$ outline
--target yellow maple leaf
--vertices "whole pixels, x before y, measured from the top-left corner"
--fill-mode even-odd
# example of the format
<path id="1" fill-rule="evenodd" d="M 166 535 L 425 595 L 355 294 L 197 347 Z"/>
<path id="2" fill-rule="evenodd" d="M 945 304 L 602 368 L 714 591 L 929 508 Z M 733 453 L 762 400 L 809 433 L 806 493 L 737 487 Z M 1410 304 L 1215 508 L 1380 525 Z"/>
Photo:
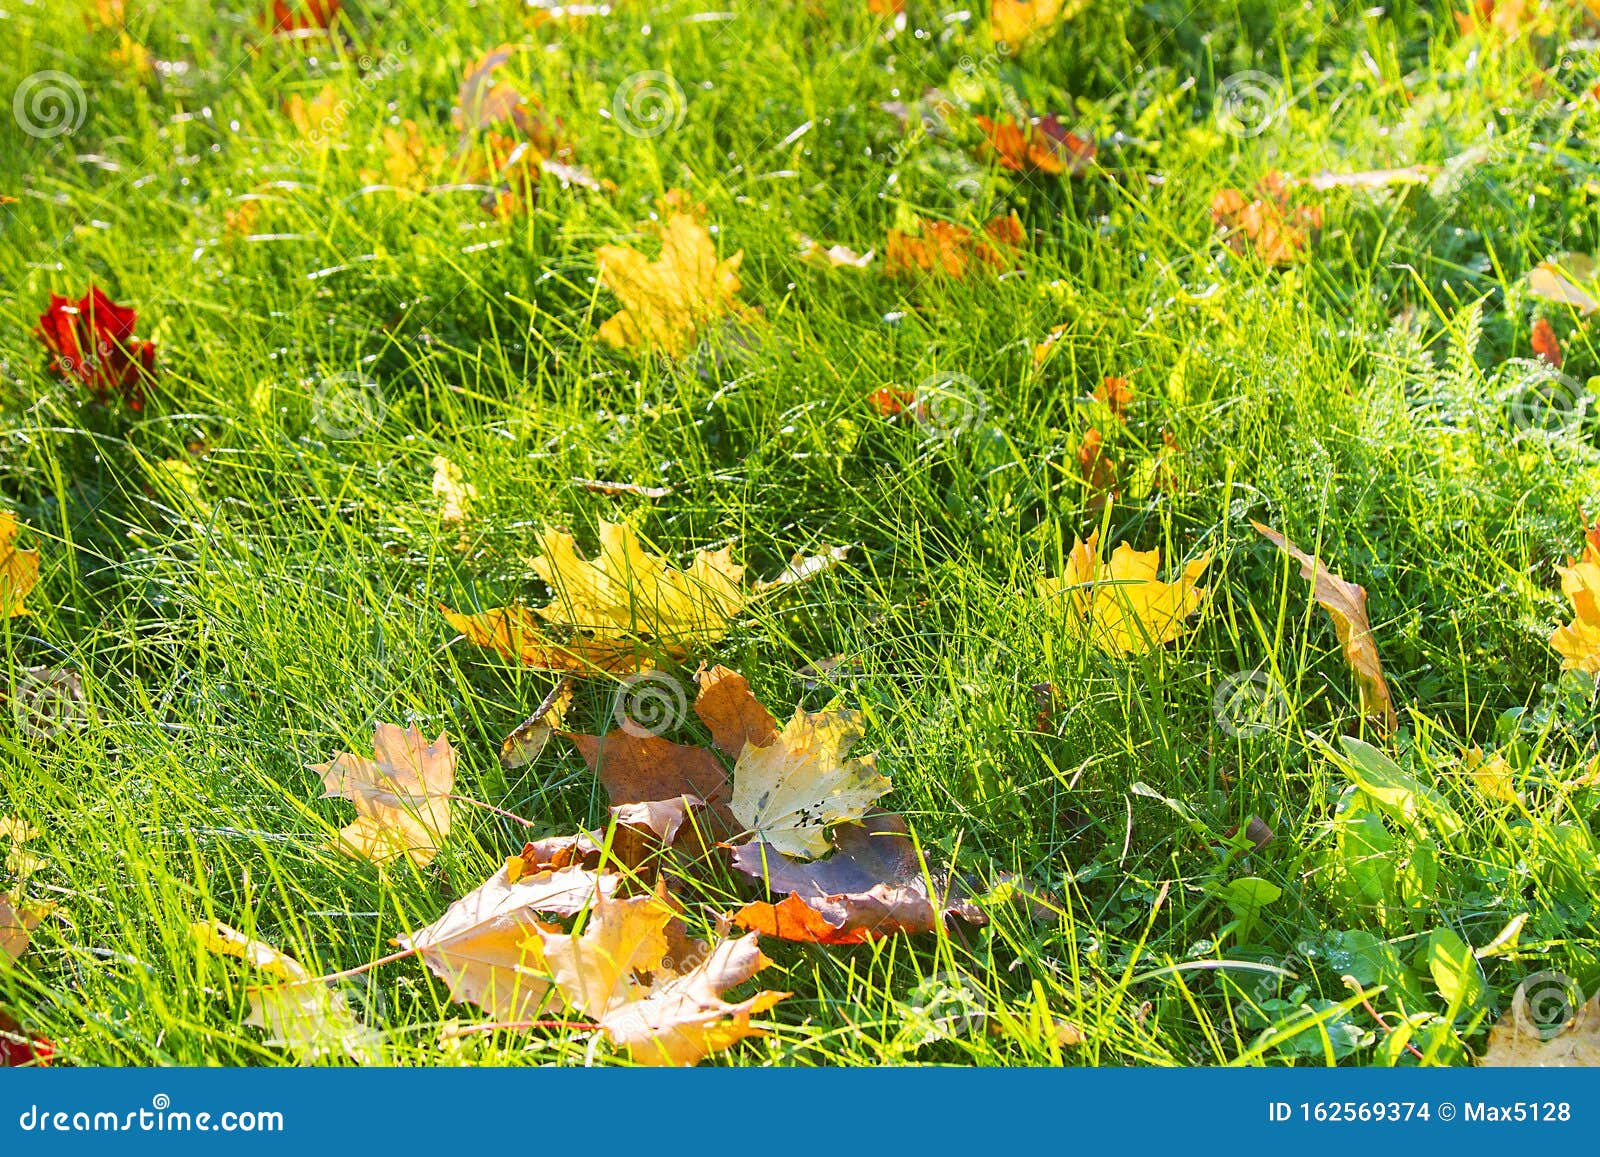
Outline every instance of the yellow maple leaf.
<path id="1" fill-rule="evenodd" d="M 1562 658 L 1562 668 L 1594 674 L 1600 673 L 1600 521 L 1587 532 L 1585 551 L 1580 559 L 1569 560 L 1569 566 L 1556 568 L 1561 578 L 1562 591 L 1572 603 L 1574 614 L 1573 622 L 1556 629 L 1550 637 L 1549 644 Z"/>
<path id="2" fill-rule="evenodd" d="M 541 919 L 545 915 L 573 915 L 616 889 L 620 878 L 574 867 L 524 874 L 524 862 L 515 855 L 481 886 L 454 902 L 436 922 L 400 938 L 400 946 L 417 952 L 430 969 L 448 984 L 451 1000 L 476 1004 L 501 1020 L 515 1022 L 533 1019 L 546 1004 L 551 985 L 540 941 L 530 933 L 558 930 Z"/>
<path id="3" fill-rule="evenodd" d="M 18 525 L 13 515 L 7 512 L 0 512 L 0 618 L 29 614 L 24 605 L 24 599 L 37 583 L 39 568 L 39 552 L 19 549 L 14 545 L 18 534 Z"/>
<path id="4" fill-rule="evenodd" d="M 268 1044 L 284 1047 L 306 1060 L 339 1053 L 359 1061 L 376 1061 L 382 1035 L 358 1019 L 341 992 L 316 978 L 295 958 L 220 921 L 203 921 L 190 924 L 190 935 L 199 948 L 211 954 L 236 957 L 278 983 L 246 987 L 250 1010 L 244 1024 L 266 1030 Z"/>
<path id="5" fill-rule="evenodd" d="M 1035 37 L 1047 34 L 1060 24 L 1080 13 L 1087 5 L 1087 0 L 991 0 L 990 15 L 990 28 L 994 40 L 1014 51 Z"/>
<path id="6" fill-rule="evenodd" d="M 434 496 L 440 500 L 440 520 L 447 523 L 461 523 L 466 521 L 477 495 L 477 488 L 466 480 L 461 468 L 442 455 L 437 455 L 432 458 L 433 473 L 431 487 Z"/>
<path id="7" fill-rule="evenodd" d="M 877 773 L 872 755 L 851 760 L 849 751 L 862 735 L 860 714 L 850 711 L 797 712 L 783 730 L 767 746 L 746 742 L 735 763 L 730 809 L 751 835 L 782 853 L 809 858 L 824 856 L 832 849 L 824 827 L 863 818 L 875 800 L 890 790 L 890 781 Z"/>
<path id="8" fill-rule="evenodd" d="M 325 789 L 323 798 L 345 797 L 354 803 L 359 817 L 340 831 L 336 846 L 350 855 L 379 861 L 404 855 L 421 867 L 430 863 L 448 836 L 450 827 L 450 794 L 453 789 L 456 754 L 443 733 L 430 745 L 418 730 L 380 722 L 374 732 L 374 760 L 342 752 L 326 763 L 310 766 L 321 776 Z"/>
<path id="9" fill-rule="evenodd" d="M 332 84 L 323 87 L 316 96 L 308 100 L 298 93 L 293 93 L 286 99 L 284 110 L 302 137 L 317 149 L 326 149 L 331 145 L 333 138 L 342 129 L 350 111 L 349 102 L 341 99 Z"/>
<path id="10" fill-rule="evenodd" d="M 737 309 L 740 282 L 737 274 L 743 251 L 719 261 L 711 235 L 695 214 L 670 195 L 662 205 L 663 220 L 656 228 L 661 240 L 660 258 L 653 261 L 636 249 L 624 246 L 603 246 L 597 251 L 600 283 L 620 299 L 624 308 L 601 325 L 597 336 L 612 346 L 659 352 L 672 357 L 682 356 L 704 324 Z"/>
<path id="11" fill-rule="evenodd" d="M 628 524 L 601 522 L 599 554 L 591 561 L 581 556 L 571 533 L 548 528 L 537 539 L 542 553 L 529 564 L 553 590 L 553 600 L 540 608 L 496 608 L 472 617 L 444 609 L 447 620 L 477 645 L 489 646 L 528 665 L 553 670 L 632 672 L 652 665 L 651 649 L 679 658 L 722 638 L 746 601 L 742 567 L 732 563 L 731 548 L 698 552 L 690 566 L 682 571 L 648 548 Z M 559 628 L 565 637 L 555 639 L 546 626 Z"/>
<path id="12" fill-rule="evenodd" d="M 689 1065 L 748 1036 L 766 1035 L 750 1025 L 750 1017 L 772 1007 L 789 994 L 765 991 L 736 1004 L 722 1000 L 723 991 L 746 980 L 771 963 L 759 950 L 757 934 L 722 940 L 714 946 L 683 942 L 693 961 L 667 961 L 675 913 L 662 884 L 654 895 L 597 903 L 581 936 L 541 930 L 536 934 L 540 953 L 547 962 L 556 987 L 570 1007 L 598 1021 L 603 1031 L 639 1064 Z M 639 981 L 640 973 L 651 975 L 650 986 Z"/>
<path id="13" fill-rule="evenodd" d="M 1072 621 L 1083 624 L 1092 643 L 1103 650 L 1118 654 L 1142 653 L 1173 640 L 1182 632 L 1184 620 L 1198 608 L 1208 592 L 1194 584 L 1209 563 L 1209 554 L 1188 564 L 1175 582 L 1159 580 L 1160 550 L 1140 552 L 1123 542 L 1116 547 L 1108 563 L 1100 558 L 1097 530 L 1086 543 L 1077 539 L 1061 577 L 1040 579 L 1037 587 L 1040 597 L 1062 603 Z"/>

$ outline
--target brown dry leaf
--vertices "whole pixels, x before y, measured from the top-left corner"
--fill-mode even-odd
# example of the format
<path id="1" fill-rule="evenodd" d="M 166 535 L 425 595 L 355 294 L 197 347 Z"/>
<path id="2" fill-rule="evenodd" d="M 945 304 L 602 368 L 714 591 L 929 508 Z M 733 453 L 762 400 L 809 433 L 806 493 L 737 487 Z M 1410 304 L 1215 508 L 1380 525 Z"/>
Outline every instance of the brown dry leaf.
<path id="1" fill-rule="evenodd" d="M 570 533 L 548 528 L 538 539 L 543 552 L 530 565 L 553 590 L 552 602 L 536 609 L 497 608 L 472 617 L 443 608 L 446 619 L 476 644 L 489 646 L 528 665 L 555 670 L 629 673 L 652 666 L 653 654 L 680 659 L 721 639 L 744 606 L 743 567 L 731 562 L 731 547 L 698 553 L 686 571 L 675 568 L 662 556 L 650 552 L 630 525 L 601 521 L 599 555 L 592 561 L 582 558 Z M 560 637 L 552 637 L 544 624 L 560 628 Z"/>
<path id="2" fill-rule="evenodd" d="M 1574 621 L 1556 629 L 1549 638 L 1549 644 L 1562 658 L 1562 669 L 1600 674 L 1600 520 L 1587 531 L 1584 553 L 1577 559 L 1570 559 L 1567 567 L 1557 566 L 1563 593 L 1573 603 Z"/>
<path id="3" fill-rule="evenodd" d="M 977 235 L 966 227 L 942 221 L 919 220 L 914 233 L 891 229 L 886 243 L 885 274 L 891 277 L 938 274 L 961 280 L 974 268 L 1004 273 L 1013 264 L 1006 252 L 1020 247 L 1025 235 L 1020 221 L 1014 214 L 990 220 Z"/>
<path id="4" fill-rule="evenodd" d="M 696 675 L 699 690 L 695 704 L 696 713 L 711 732 L 714 745 L 729 757 L 738 760 L 748 742 L 762 748 L 774 742 L 778 732 L 776 720 L 753 695 L 745 677 L 721 665 Z"/>
<path id="5" fill-rule="evenodd" d="M 1195 585 L 1209 562 L 1209 554 L 1186 565 L 1175 582 L 1159 581 L 1160 551 L 1138 552 L 1125 542 L 1117 545 L 1108 563 L 1100 558 L 1097 531 L 1086 542 L 1076 540 L 1061 578 L 1042 578 L 1036 587 L 1041 598 L 1060 602 L 1071 624 L 1082 626 L 1095 646 L 1115 654 L 1139 654 L 1178 638 L 1186 618 L 1200 607 L 1208 591 Z"/>
<path id="6" fill-rule="evenodd" d="M 766 1035 L 765 1031 L 751 1026 L 750 1018 L 769 1009 L 790 994 L 766 990 L 736 1004 L 722 1000 L 723 991 L 743 982 L 771 963 L 760 951 L 755 933 L 738 939 L 719 941 L 697 965 L 679 975 L 658 974 L 649 988 L 636 987 L 628 999 L 615 1003 L 597 1018 L 608 1037 L 627 1050 L 636 1064 L 689 1065 L 746 1037 Z"/>
<path id="7" fill-rule="evenodd" d="M 961 889 L 935 876 L 930 894 L 928 872 L 910 837 L 903 817 L 878 811 L 857 824 L 838 825 L 833 834 L 834 856 L 802 864 L 757 841 L 733 849 L 732 865 L 749 877 L 764 884 L 770 893 L 789 893 L 781 903 L 753 902 L 734 917 L 739 926 L 785 939 L 837 944 L 856 943 L 897 934 L 915 934 L 932 931 L 941 920 L 955 915 L 974 925 L 986 924 L 988 918 L 967 900 Z"/>
<path id="8" fill-rule="evenodd" d="M 1033 117 L 1021 124 L 1009 118 L 998 122 L 984 116 L 977 116 L 976 122 L 987 138 L 980 153 L 994 158 L 1001 167 L 1015 172 L 1081 176 L 1091 168 L 1098 150 L 1093 141 L 1067 130 L 1053 114 L 1043 117 Z"/>
<path id="9" fill-rule="evenodd" d="M 673 492 L 670 487 L 654 487 L 628 483 L 573 477 L 569 481 L 585 490 L 608 496 L 628 495 L 652 499 L 660 499 L 670 496 Z"/>
<path id="10" fill-rule="evenodd" d="M 722 837 L 738 832 L 739 826 L 728 809 L 729 789 L 726 773 L 714 753 L 707 748 L 674 743 L 653 734 L 634 734 L 619 727 L 602 736 L 565 733 L 601 781 L 613 806 L 675 799 L 687 795 L 704 801 L 710 812 L 712 834 Z"/>
<path id="11" fill-rule="evenodd" d="M 670 358 L 682 356 L 706 324 L 727 314 L 741 312 L 737 298 L 742 251 L 720 261 L 710 233 L 694 213 L 680 208 L 684 196 L 670 193 L 661 206 L 662 219 L 654 228 L 662 243 L 659 257 L 653 261 L 636 249 L 625 246 L 603 246 L 597 251 L 600 283 L 620 300 L 624 308 L 601 325 L 597 336 L 608 345 L 662 353 Z"/>
<path id="12" fill-rule="evenodd" d="M 429 864 L 448 836 L 450 827 L 450 794 L 453 789 L 457 756 L 443 733 L 430 745 L 417 729 L 382 723 L 375 726 L 373 760 L 340 751 L 329 763 L 308 766 L 320 774 L 325 790 L 323 798 L 345 797 L 355 804 L 358 818 L 340 831 L 336 846 L 352 856 L 380 861 L 404 855 L 421 868 Z"/>
<path id="13" fill-rule="evenodd" d="M 1527 275 L 1529 290 L 1536 297 L 1571 306 L 1584 316 L 1594 313 L 1600 306 L 1600 300 L 1595 295 L 1597 264 L 1590 255 L 1575 253 L 1564 253 L 1542 262 Z"/>
<path id="14" fill-rule="evenodd" d="M 1294 263 L 1309 255 L 1312 234 L 1322 226 L 1322 209 L 1318 206 L 1292 206 L 1284 180 L 1277 173 L 1270 173 L 1257 184 L 1253 199 L 1233 188 L 1224 189 L 1213 197 L 1211 212 L 1215 224 L 1224 231 L 1224 240 L 1234 252 L 1242 254 L 1252 249 L 1266 265 L 1276 266 Z"/>
<path id="15" fill-rule="evenodd" d="M 876 800 L 891 789 L 890 781 L 877 773 L 873 756 L 851 759 L 848 753 L 862 735 L 861 717 L 857 712 L 832 710 L 813 713 L 798 710 L 770 745 L 746 743 L 734 767 L 730 809 L 745 831 L 783 853 L 814 859 L 830 850 L 824 828 L 864 817 Z"/>
<path id="16" fill-rule="evenodd" d="M 990 0 L 990 28 L 994 41 L 1016 51 L 1032 39 L 1042 39 L 1061 24 L 1083 11 L 1087 6 L 1088 0 Z"/>
<path id="17" fill-rule="evenodd" d="M 341 1054 L 361 1062 L 376 1062 L 382 1041 L 381 1034 L 361 1021 L 350 1008 L 342 992 L 317 979 L 294 958 L 217 920 L 190 924 L 191 936 L 199 948 L 209 953 L 238 958 L 280 983 L 246 987 L 251 1010 L 244 1024 L 265 1029 L 267 1044 L 287 1048 L 304 1061 Z"/>
<path id="18" fill-rule="evenodd" d="M 570 678 L 562 678 L 528 718 L 518 725 L 503 741 L 500 753 L 500 763 L 507 771 L 524 766 L 536 759 L 542 753 L 550 738 L 561 726 L 573 698 L 575 684 Z"/>
<path id="19" fill-rule="evenodd" d="M 39 572 L 39 556 L 37 551 L 18 549 L 15 545 L 19 530 L 15 517 L 9 512 L 0 511 L 0 619 L 29 614 L 23 601 L 37 583 Z"/>
<path id="20" fill-rule="evenodd" d="M 484 128 L 497 122 L 510 121 L 523 101 L 523 96 L 513 85 L 495 81 L 494 75 L 510 58 L 517 49 L 509 44 L 504 44 L 484 54 L 468 68 L 458 89 L 458 106 L 454 114 L 457 125 L 464 133 Z"/>
<path id="21" fill-rule="evenodd" d="M 1131 382 L 1126 378 L 1108 375 L 1103 378 L 1101 384 L 1097 386 L 1093 396 L 1096 401 L 1106 405 L 1117 419 L 1125 421 L 1127 411 L 1134 397 L 1134 389 Z"/>
<path id="22" fill-rule="evenodd" d="M 1283 552 L 1300 564 L 1302 576 L 1312 583 L 1311 598 L 1326 610 L 1332 619 L 1346 658 L 1357 678 L 1363 713 L 1374 718 L 1382 731 L 1391 732 L 1398 726 L 1398 721 L 1371 630 L 1367 609 L 1367 594 L 1362 586 L 1347 581 L 1327 569 L 1319 560 L 1306 554 L 1278 532 L 1258 522 L 1252 522 L 1255 529 Z"/>
<path id="23" fill-rule="evenodd" d="M 526 859 L 513 857 L 476 890 L 456 900 L 436 922 L 398 939 L 399 946 L 416 951 L 431 970 L 446 983 L 453 1001 L 476 1004 L 500 1020 L 518 1022 L 534 1018 L 547 1001 L 550 983 L 536 933 L 551 927 L 540 915 L 573 915 L 616 890 L 620 879 L 575 866 L 523 875 Z"/>
<path id="24" fill-rule="evenodd" d="M 1486 1051 L 1478 1064 L 1488 1067 L 1600 1067 L 1600 991 L 1584 1005 L 1553 1036 L 1541 1030 L 1530 1013 L 1528 995 L 1520 985 L 1513 998 L 1513 1006 L 1490 1031 Z"/>

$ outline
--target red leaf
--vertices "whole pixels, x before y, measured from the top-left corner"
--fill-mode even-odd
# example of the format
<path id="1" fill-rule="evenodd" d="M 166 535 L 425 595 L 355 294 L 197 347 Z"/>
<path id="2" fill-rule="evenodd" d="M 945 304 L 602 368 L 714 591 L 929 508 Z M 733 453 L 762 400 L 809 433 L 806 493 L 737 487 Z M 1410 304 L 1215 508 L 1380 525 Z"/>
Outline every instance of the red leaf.
<path id="1" fill-rule="evenodd" d="M 40 315 L 35 334 L 53 355 L 50 369 L 68 381 L 76 380 L 90 389 L 98 400 L 105 402 L 112 392 L 119 392 L 130 409 L 139 412 L 145 404 L 144 382 L 154 371 L 155 343 L 135 338 L 136 311 L 130 306 L 117 306 L 100 288 L 94 286 L 77 302 L 52 293 L 47 311 Z"/>

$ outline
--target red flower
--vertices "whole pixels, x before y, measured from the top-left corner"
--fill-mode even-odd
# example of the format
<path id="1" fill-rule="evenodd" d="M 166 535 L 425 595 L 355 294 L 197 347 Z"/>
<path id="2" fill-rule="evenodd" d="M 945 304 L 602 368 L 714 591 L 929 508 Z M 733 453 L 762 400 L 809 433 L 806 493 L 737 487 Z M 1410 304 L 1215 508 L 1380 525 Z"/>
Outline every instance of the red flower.
<path id="1" fill-rule="evenodd" d="M 54 354 L 50 369 L 66 380 L 77 380 L 89 388 L 102 403 L 115 391 L 120 392 L 129 408 L 137 412 L 144 407 L 144 378 L 154 372 L 155 344 L 132 336 L 137 316 L 133 307 L 116 305 L 97 287 L 92 287 L 78 303 L 52 293 L 47 311 L 40 316 L 36 336 Z"/>

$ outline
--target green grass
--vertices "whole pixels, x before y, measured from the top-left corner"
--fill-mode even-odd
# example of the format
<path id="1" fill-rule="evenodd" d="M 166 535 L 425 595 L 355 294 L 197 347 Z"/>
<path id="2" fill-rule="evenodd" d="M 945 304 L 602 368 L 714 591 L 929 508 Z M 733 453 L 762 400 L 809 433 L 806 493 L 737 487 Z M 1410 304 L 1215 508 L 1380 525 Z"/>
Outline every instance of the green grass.
<path id="1" fill-rule="evenodd" d="M 81 127 L 45 140 L 0 123 L 0 243 L 0 493 L 44 558 L 32 614 L 0 624 L 8 682 L 36 664 L 80 671 L 94 718 L 45 740 L 0 716 L 0 808 L 42 828 L 31 892 L 63 906 L 17 967 L 0 968 L 0 1003 L 75 1064 L 285 1064 L 244 1019 L 243 972 L 193 947 L 187 924 L 218 917 L 331 971 L 373 960 L 493 870 L 526 830 L 469 808 L 432 868 L 372 867 L 326 848 L 350 807 L 322 799 L 309 763 L 368 746 L 376 720 L 448 730 L 461 753 L 458 792 L 523 815 L 545 835 L 604 820 L 605 796 L 567 743 L 509 774 L 494 753 L 552 681 L 456 640 L 436 610 L 544 597 L 524 560 L 537 526 L 563 524 L 591 545 L 599 519 L 627 518 L 676 559 L 729 539 L 754 575 L 775 575 L 792 552 L 851 543 L 850 563 L 752 611 L 710 658 L 740 669 L 777 715 L 841 699 L 868 714 L 868 741 L 929 857 L 982 877 L 1015 870 L 1054 898 L 1043 923 L 999 902 L 982 931 L 837 949 L 770 942 L 773 1034 L 721 1057 L 730 1064 L 1415 1064 L 1465 1063 L 1524 976 L 1548 970 L 1600 987 L 1599 789 L 1576 784 L 1595 749 L 1592 687 L 1561 672 L 1546 636 L 1570 615 L 1552 568 L 1581 546 L 1580 510 L 1600 511 L 1600 461 L 1591 427 L 1517 432 L 1505 403 L 1535 315 L 1554 321 L 1576 381 L 1600 371 L 1594 328 L 1529 296 L 1521 276 L 1550 253 L 1600 246 L 1600 173 L 1591 158 L 1600 57 L 1568 24 L 1508 46 L 1461 36 L 1448 4 L 1102 3 L 1020 57 L 995 56 L 980 6 L 908 1 L 908 26 L 891 40 L 863 3 L 768 4 L 622 1 L 607 18 L 532 29 L 520 4 L 350 0 L 337 42 L 261 43 L 255 3 L 128 2 L 128 30 L 163 66 L 149 74 L 112 59 L 118 38 L 50 5 L 11 5 L 0 21 L 6 89 L 41 69 L 71 73 L 89 97 Z M 462 69 L 502 41 L 521 45 L 506 74 L 546 103 L 613 194 L 543 185 L 535 211 L 500 222 L 467 190 L 408 197 L 366 186 L 382 124 L 409 117 L 444 145 Z M 657 196 L 676 186 L 705 204 L 723 255 L 739 250 L 752 335 L 676 364 L 622 355 L 592 338 L 617 303 L 596 284 L 596 246 L 635 240 Z M 1178 562 L 1211 551 L 1206 609 L 1177 643 L 1131 660 L 1088 650 L 1035 600 L 1033 584 L 1094 528 Z M 1361 810 L 1338 738 L 1364 729 L 1333 627 L 1250 519 L 1275 525 L 1368 591 L 1376 637 L 1403 720 L 1393 740 L 1365 733 L 1441 801 L 1409 816 Z M 415 960 L 358 976 L 349 988 L 399 1063 L 574 1064 L 611 1055 L 581 1033 L 481 1034 L 438 1045 L 441 1024 L 472 1019 Z M 80 295 L 91 280 L 140 311 L 139 335 L 159 341 L 159 380 L 142 415 L 99 406 L 51 377 L 31 330 L 51 291 Z M 1101 142 L 1100 168 L 1082 180 L 1025 179 L 973 160 L 970 117 L 954 118 L 955 141 L 908 133 L 877 106 L 934 85 L 991 114 L 1015 97 L 1064 114 Z M 1209 201 L 1274 169 L 1298 175 L 1460 159 L 1430 186 L 1296 194 L 1326 211 L 1310 262 L 1273 270 L 1218 243 Z M 1030 231 L 1018 272 L 996 279 L 902 281 L 801 262 L 792 233 L 875 250 L 906 212 L 973 225 L 1012 209 Z M 937 373 L 967 374 L 983 393 L 982 421 L 952 439 L 878 416 L 867 395 Z M 646 68 L 670 72 L 688 96 L 682 125 L 650 139 L 625 134 L 609 114 L 617 85 Z M 1250 69 L 1280 79 L 1286 107 L 1257 137 L 1228 136 L 1212 115 L 1224 79 Z M 353 373 L 381 387 L 385 418 L 353 439 L 329 438 L 312 419 L 318 383 Z M 1279 725 L 1241 739 L 1218 725 L 1212 698 L 1230 675 L 1259 670 L 1284 689 Z M 351 103 L 334 148 L 305 148 L 281 104 L 330 83 Z M 1103 515 L 1092 511 L 1074 453 L 1091 424 L 1105 431 L 1126 491 Z M 429 490 L 435 454 L 456 461 L 479 492 L 464 548 Z M 918 1009 L 944 985 L 981 991 L 989 1030 L 950 1039 Z M 1521 802 L 1489 801 L 1462 762 L 1472 745 L 1507 756 Z M 1182 445 L 1176 489 L 1134 492 L 1164 428 Z M 1138 390 L 1124 430 L 1087 399 L 1104 374 L 1129 376 Z M 573 476 L 673 486 L 660 502 L 588 493 Z M 1450 934 L 1479 949 L 1524 913 L 1518 942 L 1453 969 Z M 841 653 L 860 675 L 806 691 L 797 670 Z M 579 696 L 574 725 L 604 727 L 610 692 L 596 683 Z M 1236 915 L 1244 879 L 1266 880 L 1282 895 L 1244 920 Z M 1040 733 L 1032 685 L 1047 681 L 1062 705 Z M 1261 849 L 1224 833 L 1256 816 L 1275 833 Z M 259 200 L 251 237 L 228 235 L 224 214 Z M 1032 346 L 1061 324 L 1056 356 L 1035 370 Z M 1073 1022 L 1083 1042 L 1058 1046 L 1052 1018 Z"/>

